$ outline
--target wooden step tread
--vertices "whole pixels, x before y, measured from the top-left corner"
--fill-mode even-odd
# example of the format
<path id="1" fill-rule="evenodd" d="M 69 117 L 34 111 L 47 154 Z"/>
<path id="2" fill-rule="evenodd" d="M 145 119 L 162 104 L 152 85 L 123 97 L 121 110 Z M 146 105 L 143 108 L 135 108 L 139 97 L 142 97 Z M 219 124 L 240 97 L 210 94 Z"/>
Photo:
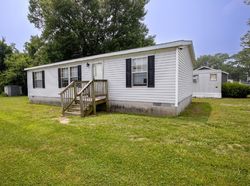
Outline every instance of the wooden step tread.
<path id="1" fill-rule="evenodd" d="M 80 116 L 82 114 L 80 112 L 72 111 L 66 111 L 65 110 L 64 115 L 69 115 Z"/>

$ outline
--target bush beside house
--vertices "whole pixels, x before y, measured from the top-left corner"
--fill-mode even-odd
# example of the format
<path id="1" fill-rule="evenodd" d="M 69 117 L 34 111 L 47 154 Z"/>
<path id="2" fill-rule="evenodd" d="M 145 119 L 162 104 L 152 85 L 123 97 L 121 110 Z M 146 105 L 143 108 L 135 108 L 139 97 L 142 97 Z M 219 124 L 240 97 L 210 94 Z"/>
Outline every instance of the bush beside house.
<path id="1" fill-rule="evenodd" d="M 233 83 L 227 82 L 229 83 L 224 83 L 222 86 L 222 97 L 226 97 L 239 98 L 246 98 L 250 93 L 250 86 L 245 85 L 237 83 Z"/>

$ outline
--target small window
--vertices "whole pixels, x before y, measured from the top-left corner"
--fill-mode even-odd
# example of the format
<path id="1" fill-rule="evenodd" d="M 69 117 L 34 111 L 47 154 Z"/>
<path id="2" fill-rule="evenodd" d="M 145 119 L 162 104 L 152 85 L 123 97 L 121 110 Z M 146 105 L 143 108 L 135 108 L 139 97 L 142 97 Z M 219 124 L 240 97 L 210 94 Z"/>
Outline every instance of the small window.
<path id="1" fill-rule="evenodd" d="M 78 81 L 78 67 L 77 66 L 75 67 L 70 67 L 70 82 L 74 81 Z"/>
<path id="2" fill-rule="evenodd" d="M 147 86 L 147 58 L 135 58 L 137 59 L 133 59 L 132 64 L 132 78 L 133 86 Z"/>
<path id="3" fill-rule="evenodd" d="M 199 76 L 197 75 L 193 75 L 193 83 L 198 83 Z"/>
<path id="4" fill-rule="evenodd" d="M 65 87 L 69 84 L 68 79 L 68 68 L 61 68 L 61 86 L 64 87 Z"/>
<path id="5" fill-rule="evenodd" d="M 217 81 L 217 74 L 210 74 L 210 81 Z"/>
<path id="6" fill-rule="evenodd" d="M 43 88 L 43 80 L 42 71 L 38 71 L 40 72 L 34 72 L 34 88 Z"/>

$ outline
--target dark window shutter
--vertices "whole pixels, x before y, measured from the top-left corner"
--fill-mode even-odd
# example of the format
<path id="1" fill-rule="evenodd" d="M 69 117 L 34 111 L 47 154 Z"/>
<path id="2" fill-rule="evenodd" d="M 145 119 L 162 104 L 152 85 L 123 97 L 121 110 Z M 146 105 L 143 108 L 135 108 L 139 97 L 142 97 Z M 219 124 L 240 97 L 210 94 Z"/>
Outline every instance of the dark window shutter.
<path id="1" fill-rule="evenodd" d="M 148 56 L 148 87 L 155 87 L 155 56 Z"/>
<path id="2" fill-rule="evenodd" d="M 81 81 L 82 80 L 82 76 L 81 65 L 78 65 L 78 80 Z"/>
<path id="3" fill-rule="evenodd" d="M 130 84 L 132 84 L 131 79 L 131 60 L 132 62 L 131 57 L 130 59 L 126 59 L 126 87 L 129 88 L 133 86 Z"/>
<path id="4" fill-rule="evenodd" d="M 42 71 L 42 88 L 45 88 L 45 71 Z"/>
<path id="5" fill-rule="evenodd" d="M 35 88 L 35 72 L 32 72 L 32 78 L 33 84 L 33 88 Z"/>
<path id="6" fill-rule="evenodd" d="M 61 70 L 62 69 L 58 68 L 58 87 L 61 88 Z"/>

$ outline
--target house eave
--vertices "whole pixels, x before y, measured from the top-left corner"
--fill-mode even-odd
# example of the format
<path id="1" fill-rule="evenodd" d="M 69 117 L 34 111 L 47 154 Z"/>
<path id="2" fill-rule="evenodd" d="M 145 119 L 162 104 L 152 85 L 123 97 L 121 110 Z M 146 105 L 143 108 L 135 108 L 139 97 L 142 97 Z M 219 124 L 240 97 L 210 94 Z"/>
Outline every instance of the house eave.
<path id="1" fill-rule="evenodd" d="M 193 64 L 195 61 L 195 56 L 194 52 L 193 45 L 192 41 L 188 40 L 180 40 L 178 41 L 171 42 L 159 44 L 152 46 L 145 47 L 132 49 L 114 52 L 102 54 L 91 56 L 85 57 L 69 60 L 53 63 L 44 65 L 27 68 L 24 69 L 25 71 L 34 70 L 42 68 L 47 68 L 49 67 L 62 65 L 86 61 L 103 58 L 113 57 L 114 56 L 130 54 L 134 53 L 145 52 L 155 50 L 171 48 L 176 48 L 182 46 L 188 46 L 191 54 Z"/>

